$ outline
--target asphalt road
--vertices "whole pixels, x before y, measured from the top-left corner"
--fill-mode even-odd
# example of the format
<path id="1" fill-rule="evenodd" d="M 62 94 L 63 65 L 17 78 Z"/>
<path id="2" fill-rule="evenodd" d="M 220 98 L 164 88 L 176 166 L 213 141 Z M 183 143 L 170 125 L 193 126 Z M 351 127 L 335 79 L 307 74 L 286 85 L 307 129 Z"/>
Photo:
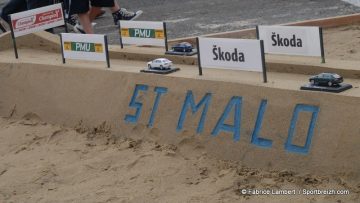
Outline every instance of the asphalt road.
<path id="1" fill-rule="evenodd" d="M 170 39 L 189 36 L 193 36 L 212 33 L 236 30 L 246 28 L 254 27 L 259 24 L 268 25 L 298 21 L 312 19 L 356 13 L 360 12 L 360 8 L 339 0 L 181 0 L 141 0 L 119 1 L 121 6 L 130 10 L 136 10 L 140 9 L 144 11 L 143 15 L 136 20 L 155 21 L 167 21 L 168 35 Z M 104 33 L 109 35 L 110 43 L 118 43 L 118 33 L 116 27 L 113 23 L 111 14 L 107 13 L 104 17 L 96 20 L 97 24 L 95 27 L 95 33 Z M 0 0 L 0 6 L 4 5 L 5 0 Z"/>

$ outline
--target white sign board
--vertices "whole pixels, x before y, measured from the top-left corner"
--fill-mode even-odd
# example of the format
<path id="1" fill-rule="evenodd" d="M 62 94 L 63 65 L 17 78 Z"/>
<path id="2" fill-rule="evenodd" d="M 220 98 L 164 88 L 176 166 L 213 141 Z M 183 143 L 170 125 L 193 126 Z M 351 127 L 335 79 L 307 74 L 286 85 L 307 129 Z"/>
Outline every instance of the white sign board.
<path id="1" fill-rule="evenodd" d="M 107 55 L 105 35 L 89 34 L 81 34 L 61 33 L 61 39 L 63 55 L 64 59 L 78 59 L 82 60 L 103 61 L 107 61 Z"/>
<path id="2" fill-rule="evenodd" d="M 199 38 L 199 44 L 200 62 L 202 67 L 207 68 L 220 68 L 238 70 L 252 71 L 263 72 L 263 55 L 260 40 L 235 39 L 213 38 Z"/>
<path id="3" fill-rule="evenodd" d="M 12 28 L 13 29 L 14 37 L 17 37 L 36 32 L 64 25 L 64 19 L 62 7 L 62 4 L 55 4 L 53 5 L 47 6 L 18 13 L 10 15 Z"/>
<path id="4" fill-rule="evenodd" d="M 146 45 L 156 46 L 160 46 L 165 47 L 166 45 L 166 34 L 164 28 L 164 23 L 162 22 L 139 21 L 119 21 L 120 25 L 120 36 L 123 44 Z"/>
<path id="5" fill-rule="evenodd" d="M 290 26 L 258 26 L 258 34 L 259 39 L 264 41 L 265 53 L 280 54 L 292 55 L 311 56 L 322 56 L 321 51 L 321 39 L 319 27 Z"/>

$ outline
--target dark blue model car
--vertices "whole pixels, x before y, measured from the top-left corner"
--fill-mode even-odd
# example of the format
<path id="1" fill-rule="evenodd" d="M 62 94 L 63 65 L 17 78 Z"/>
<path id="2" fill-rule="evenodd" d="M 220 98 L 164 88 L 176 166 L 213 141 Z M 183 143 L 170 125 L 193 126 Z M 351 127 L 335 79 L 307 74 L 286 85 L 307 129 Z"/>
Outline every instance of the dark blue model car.
<path id="1" fill-rule="evenodd" d="M 176 44 L 172 46 L 173 51 L 176 52 L 192 52 L 193 48 L 191 44 L 187 42 L 182 42 L 177 44 Z"/>
<path id="2" fill-rule="evenodd" d="M 330 87 L 334 85 L 337 85 L 343 82 L 343 77 L 340 76 L 340 75 L 333 73 L 321 73 L 317 75 L 315 75 L 310 77 L 309 80 L 312 85 L 317 85 L 328 86 Z"/>

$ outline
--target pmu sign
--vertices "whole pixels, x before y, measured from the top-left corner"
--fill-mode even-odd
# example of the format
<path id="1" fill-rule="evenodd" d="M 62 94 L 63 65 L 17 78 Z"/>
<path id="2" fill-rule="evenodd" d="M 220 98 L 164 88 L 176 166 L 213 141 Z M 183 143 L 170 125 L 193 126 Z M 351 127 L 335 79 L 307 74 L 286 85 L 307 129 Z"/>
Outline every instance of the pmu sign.
<path id="1" fill-rule="evenodd" d="M 164 39 L 164 30 L 149 29 L 133 28 L 122 28 L 121 31 L 121 35 L 124 37 L 144 38 L 160 39 Z"/>
<path id="2" fill-rule="evenodd" d="M 66 63 L 65 59 L 91 60 L 92 61 L 107 61 L 108 67 L 110 66 L 108 50 L 107 37 L 106 35 L 88 34 L 81 34 L 63 33 L 59 36 L 61 36 L 61 43 L 62 49 L 63 63 Z"/>
<path id="3" fill-rule="evenodd" d="M 103 53 L 103 44 L 99 43 L 95 43 L 77 42 L 64 42 L 64 50 L 70 51 L 87 52 L 92 52 Z"/>
<path id="4" fill-rule="evenodd" d="M 166 23 L 162 22 L 142 21 L 119 21 L 119 26 L 120 28 L 119 32 L 120 36 L 120 44 L 122 48 L 124 44 L 142 45 L 157 46 L 165 47 L 167 51 L 167 40 L 166 27 Z"/>

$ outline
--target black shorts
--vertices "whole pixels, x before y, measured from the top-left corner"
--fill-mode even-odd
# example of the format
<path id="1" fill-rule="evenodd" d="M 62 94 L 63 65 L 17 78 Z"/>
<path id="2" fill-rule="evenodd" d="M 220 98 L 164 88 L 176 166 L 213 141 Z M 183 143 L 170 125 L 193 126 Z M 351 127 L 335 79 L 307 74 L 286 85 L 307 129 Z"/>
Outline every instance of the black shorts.
<path id="1" fill-rule="evenodd" d="M 27 3 L 28 9 L 33 9 L 42 7 L 46 6 L 51 5 L 53 4 L 53 0 L 28 0 Z"/>
<path id="2" fill-rule="evenodd" d="M 90 7 L 89 6 L 89 1 L 91 2 L 91 6 L 96 7 L 112 7 L 116 4 L 114 4 L 114 0 L 68 0 L 68 4 L 70 8 L 69 11 L 70 15 L 75 14 L 79 14 L 88 12 Z"/>

